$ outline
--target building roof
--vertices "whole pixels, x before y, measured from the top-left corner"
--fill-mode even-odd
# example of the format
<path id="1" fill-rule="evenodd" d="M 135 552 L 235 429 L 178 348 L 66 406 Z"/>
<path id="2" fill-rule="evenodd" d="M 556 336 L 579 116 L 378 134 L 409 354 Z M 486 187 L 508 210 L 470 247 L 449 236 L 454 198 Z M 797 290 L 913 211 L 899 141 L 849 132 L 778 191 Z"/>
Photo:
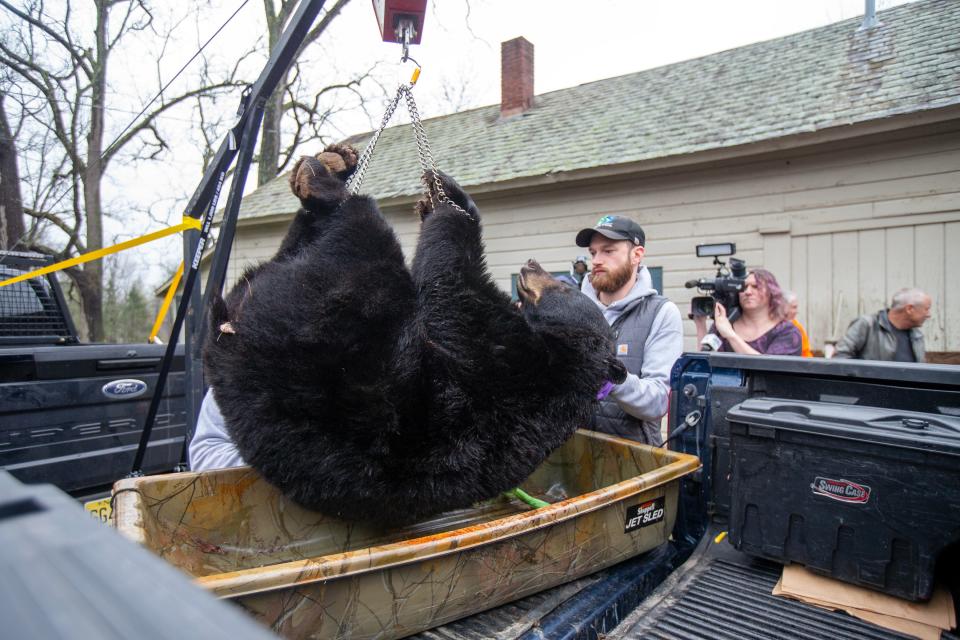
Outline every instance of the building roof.
<path id="1" fill-rule="evenodd" d="M 581 85 L 536 96 L 534 109 L 502 120 L 496 104 L 423 121 L 438 166 L 466 187 L 690 154 L 851 125 L 960 104 L 960 0 L 925 0 L 878 12 L 879 25 L 869 30 L 859 29 L 861 17 L 687 61 Z M 388 128 L 381 137 L 361 191 L 381 199 L 419 194 L 419 164 L 411 126 L 404 125 Z M 244 198 L 240 217 L 249 218 L 292 212 L 298 206 L 282 176 Z M 360 149 L 370 134 L 366 133 L 349 139 Z"/>

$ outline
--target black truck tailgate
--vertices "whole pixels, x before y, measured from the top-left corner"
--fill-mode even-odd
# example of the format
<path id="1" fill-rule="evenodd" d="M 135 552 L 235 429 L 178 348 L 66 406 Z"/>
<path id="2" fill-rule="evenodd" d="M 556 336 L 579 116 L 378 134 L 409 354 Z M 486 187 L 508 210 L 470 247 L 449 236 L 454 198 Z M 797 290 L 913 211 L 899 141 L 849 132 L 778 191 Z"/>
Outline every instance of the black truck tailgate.
<path id="1" fill-rule="evenodd" d="M 51 483 L 64 490 L 78 495 L 108 486 L 130 471 L 158 374 L 164 345 L 85 345 L 0 348 L 0 467 L 25 483 Z M 146 472 L 171 471 L 179 461 L 186 425 L 184 409 L 183 359 L 181 346 L 174 363 L 174 370 L 165 389 L 144 465 Z"/>

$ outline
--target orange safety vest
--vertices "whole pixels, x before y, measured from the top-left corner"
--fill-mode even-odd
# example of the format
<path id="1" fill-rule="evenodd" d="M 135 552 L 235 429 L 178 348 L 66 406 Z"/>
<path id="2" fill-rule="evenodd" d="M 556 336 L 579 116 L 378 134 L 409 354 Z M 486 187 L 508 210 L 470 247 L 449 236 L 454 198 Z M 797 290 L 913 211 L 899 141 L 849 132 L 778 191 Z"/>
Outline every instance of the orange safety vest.
<path id="1" fill-rule="evenodd" d="M 813 357 L 813 354 L 811 350 L 808 336 L 802 324 L 795 318 L 791 322 L 800 332 L 802 341 L 802 357 Z"/>

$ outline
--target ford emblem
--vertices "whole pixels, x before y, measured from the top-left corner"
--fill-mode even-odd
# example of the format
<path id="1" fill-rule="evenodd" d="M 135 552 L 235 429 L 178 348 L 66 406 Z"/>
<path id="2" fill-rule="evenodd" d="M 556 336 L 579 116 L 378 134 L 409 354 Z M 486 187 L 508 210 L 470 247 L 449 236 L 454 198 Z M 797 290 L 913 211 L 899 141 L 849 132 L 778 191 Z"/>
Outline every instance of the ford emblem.
<path id="1" fill-rule="evenodd" d="M 143 395 L 147 389 L 147 384 L 140 380 L 132 379 L 113 380 L 102 387 L 102 392 L 107 398 L 120 399 L 134 398 Z"/>

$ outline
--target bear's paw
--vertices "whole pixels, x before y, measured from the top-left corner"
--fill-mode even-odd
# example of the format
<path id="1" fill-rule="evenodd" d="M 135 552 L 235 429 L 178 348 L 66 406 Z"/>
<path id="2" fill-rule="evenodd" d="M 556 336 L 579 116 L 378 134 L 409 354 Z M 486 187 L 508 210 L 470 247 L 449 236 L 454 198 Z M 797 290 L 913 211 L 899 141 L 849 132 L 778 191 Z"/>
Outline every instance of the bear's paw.
<path id="1" fill-rule="evenodd" d="M 353 172 L 356 167 L 358 160 L 358 154 L 355 148 L 348 144 L 335 143 L 328 146 L 319 154 L 316 157 L 328 170 L 342 180 L 346 180 Z"/>

